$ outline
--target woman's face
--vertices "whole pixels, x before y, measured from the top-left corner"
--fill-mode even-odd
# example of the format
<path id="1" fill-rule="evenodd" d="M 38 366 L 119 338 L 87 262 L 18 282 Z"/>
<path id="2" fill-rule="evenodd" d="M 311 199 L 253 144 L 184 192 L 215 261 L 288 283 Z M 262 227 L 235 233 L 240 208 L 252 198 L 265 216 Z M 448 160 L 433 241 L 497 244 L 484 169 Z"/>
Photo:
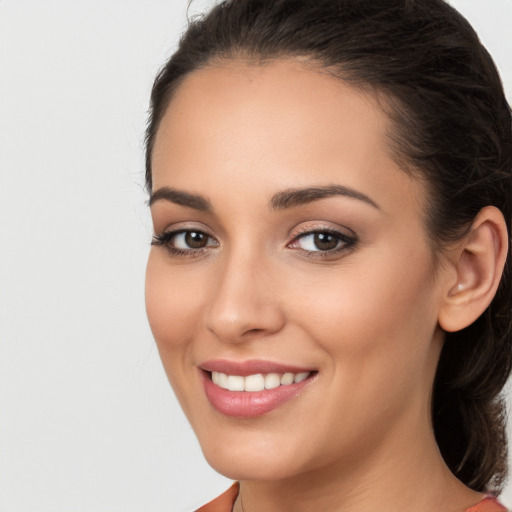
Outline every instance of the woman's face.
<path id="1" fill-rule="evenodd" d="M 330 76 L 288 60 L 266 64 L 228 63 L 192 72 L 179 87 L 159 127 L 153 154 L 153 193 L 151 206 L 156 242 L 152 247 L 147 268 L 146 302 L 149 320 L 167 375 L 210 463 L 220 472 L 235 479 L 278 479 L 362 461 L 413 443 L 420 444 L 431 435 L 429 397 L 443 336 L 436 324 L 443 289 L 424 228 L 425 194 L 422 185 L 399 168 L 388 149 L 390 124 L 374 98 Z"/>

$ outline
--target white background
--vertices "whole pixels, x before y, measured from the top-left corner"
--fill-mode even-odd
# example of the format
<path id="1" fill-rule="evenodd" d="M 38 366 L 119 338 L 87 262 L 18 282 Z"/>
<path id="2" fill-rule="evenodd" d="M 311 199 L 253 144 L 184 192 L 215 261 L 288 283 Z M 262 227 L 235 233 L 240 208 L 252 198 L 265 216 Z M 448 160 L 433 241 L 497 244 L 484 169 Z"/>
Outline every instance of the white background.
<path id="1" fill-rule="evenodd" d="M 143 188 L 143 133 L 150 89 L 156 71 L 170 53 L 186 23 L 186 0 L 81 0 L 0 0 L 0 512 L 177 512 L 191 510 L 215 496 L 230 483 L 207 467 L 192 433 L 168 386 L 145 317 L 143 294 L 145 262 L 152 233 Z M 509 95 L 512 99 L 512 0 L 459 0 L 452 3 L 468 16 L 497 61 Z M 195 0 L 191 14 L 210 3 Z M 507 488 L 504 501 L 512 505 L 512 489 Z"/>

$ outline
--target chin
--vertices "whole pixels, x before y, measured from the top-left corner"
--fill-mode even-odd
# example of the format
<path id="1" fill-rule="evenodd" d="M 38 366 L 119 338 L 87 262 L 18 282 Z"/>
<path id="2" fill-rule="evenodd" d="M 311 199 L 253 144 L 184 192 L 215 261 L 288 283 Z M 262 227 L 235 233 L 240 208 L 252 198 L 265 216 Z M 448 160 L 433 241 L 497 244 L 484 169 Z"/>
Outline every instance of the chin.
<path id="1" fill-rule="evenodd" d="M 289 478 L 302 472 L 301 461 L 297 455 L 302 452 L 299 448 L 293 449 L 283 447 L 281 443 L 267 443 L 255 442 L 241 446 L 230 438 L 223 442 L 202 442 L 201 446 L 205 457 L 210 466 L 219 473 L 232 480 L 271 481 L 276 481 Z"/>
<path id="2" fill-rule="evenodd" d="M 232 480 L 243 481 L 280 481 L 291 477 L 299 473 L 298 468 L 293 468 L 279 461 L 269 461 L 270 454 L 262 461 L 257 462 L 249 460 L 241 461 L 239 457 L 232 456 L 224 459 L 206 457 L 207 461 L 213 469 L 222 475 Z"/>

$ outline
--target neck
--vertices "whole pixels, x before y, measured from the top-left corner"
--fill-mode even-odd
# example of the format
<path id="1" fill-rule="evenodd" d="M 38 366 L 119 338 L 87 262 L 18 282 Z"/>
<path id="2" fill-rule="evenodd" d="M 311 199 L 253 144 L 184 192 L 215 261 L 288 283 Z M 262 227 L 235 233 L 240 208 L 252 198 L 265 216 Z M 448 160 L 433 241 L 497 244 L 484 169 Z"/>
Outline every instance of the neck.
<path id="1" fill-rule="evenodd" d="M 296 512 L 309 512 L 316 509 L 325 512 L 391 512 L 410 510 L 417 512 L 461 512 L 478 502 L 483 497 L 468 488 L 455 478 L 446 466 L 438 449 L 433 434 L 430 430 L 411 437 L 410 425 L 402 432 L 399 428 L 364 455 L 352 458 L 350 462 L 335 464 L 279 481 L 241 481 L 239 498 L 235 508 L 235 512 L 253 512 L 257 511 L 278 512 L 289 510 Z M 354 464 L 353 460 L 359 460 L 359 464 Z"/>

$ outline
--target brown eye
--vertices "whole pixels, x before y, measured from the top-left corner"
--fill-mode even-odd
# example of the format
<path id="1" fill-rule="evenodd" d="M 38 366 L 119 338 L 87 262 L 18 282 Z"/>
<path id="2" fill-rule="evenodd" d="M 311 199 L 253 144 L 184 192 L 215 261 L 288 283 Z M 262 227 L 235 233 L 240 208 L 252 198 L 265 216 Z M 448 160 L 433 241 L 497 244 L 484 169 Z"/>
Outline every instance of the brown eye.
<path id="1" fill-rule="evenodd" d="M 209 237 L 208 235 L 202 232 L 196 231 L 188 231 L 184 233 L 184 241 L 188 248 L 195 249 L 199 249 L 207 246 Z"/>
<path id="2" fill-rule="evenodd" d="M 191 230 L 183 230 L 167 232 L 162 234 L 155 234 L 153 238 L 152 245 L 165 247 L 173 254 L 178 254 L 182 255 L 189 254 L 196 254 L 203 249 L 219 247 L 218 241 L 210 235 L 202 231 L 190 229 Z"/>
<path id="3" fill-rule="evenodd" d="M 295 249 L 300 249 L 312 255 L 316 254 L 319 255 L 326 254 L 333 255 L 350 248 L 354 247 L 357 241 L 357 237 L 336 231 L 324 230 L 315 230 L 304 233 L 296 238 L 288 247 Z"/>
<path id="4" fill-rule="evenodd" d="M 326 251 L 336 249 L 340 241 L 339 238 L 329 233 L 315 233 L 313 242 L 316 249 L 322 251 Z"/>

